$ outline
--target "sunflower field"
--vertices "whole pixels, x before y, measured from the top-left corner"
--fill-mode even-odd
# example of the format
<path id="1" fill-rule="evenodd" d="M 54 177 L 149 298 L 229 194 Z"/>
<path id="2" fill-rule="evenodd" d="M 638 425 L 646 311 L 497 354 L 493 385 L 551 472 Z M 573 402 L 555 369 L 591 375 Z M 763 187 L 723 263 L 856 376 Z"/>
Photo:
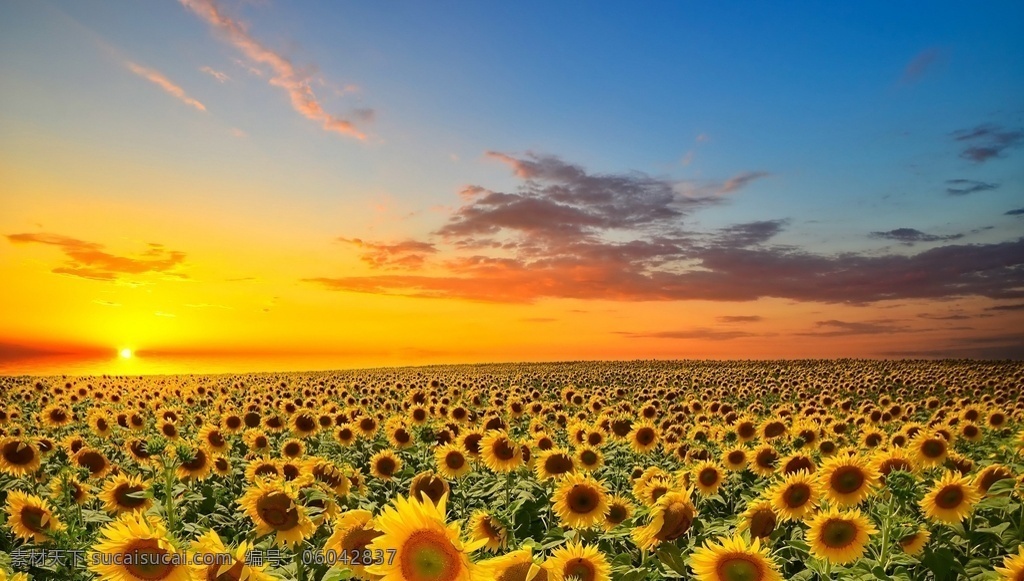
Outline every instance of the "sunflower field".
<path id="1" fill-rule="evenodd" d="M 1002 361 L 841 361 L 749 362 L 654 361 L 476 365 L 275 374 L 0 378 L 0 581 L 33 579 L 126 581 L 191 580 L 580 581 L 690 579 L 705 581 L 1024 579 L 1024 364 Z"/>

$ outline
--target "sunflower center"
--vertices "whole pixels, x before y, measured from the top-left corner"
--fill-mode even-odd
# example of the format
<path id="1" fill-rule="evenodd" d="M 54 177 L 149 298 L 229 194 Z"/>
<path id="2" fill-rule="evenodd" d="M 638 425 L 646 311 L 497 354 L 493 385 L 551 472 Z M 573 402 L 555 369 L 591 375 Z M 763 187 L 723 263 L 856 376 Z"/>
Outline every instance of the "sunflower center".
<path id="1" fill-rule="evenodd" d="M 295 421 L 295 426 L 299 428 L 302 431 L 306 432 L 310 432 L 314 430 L 316 426 L 315 420 L 311 416 L 303 415 L 298 417 Z"/>
<path id="2" fill-rule="evenodd" d="M 768 537 L 774 531 L 777 520 L 774 511 L 770 510 L 759 510 L 752 515 L 750 519 L 749 529 L 752 536 L 760 538 Z"/>
<path id="3" fill-rule="evenodd" d="M 728 462 L 733 465 L 738 465 L 745 461 L 746 457 L 744 452 L 738 450 L 728 453 Z"/>
<path id="4" fill-rule="evenodd" d="M 220 433 L 216 431 L 212 431 L 208 436 L 208 442 L 213 446 L 217 448 L 221 448 L 225 445 L 225 441 L 223 437 Z"/>
<path id="5" fill-rule="evenodd" d="M 47 530 L 48 526 L 43 524 L 43 519 L 49 516 L 47 512 L 41 508 L 33 506 L 26 506 L 21 510 L 20 517 L 21 523 L 26 528 L 36 533 L 40 533 Z"/>
<path id="6" fill-rule="evenodd" d="M 784 473 L 789 474 L 802 470 L 809 472 L 814 472 L 814 466 L 812 460 L 805 456 L 797 456 L 788 462 L 785 467 Z"/>
<path id="7" fill-rule="evenodd" d="M 578 484 L 573 486 L 566 499 L 568 505 L 573 512 L 580 514 L 587 514 L 595 510 L 599 503 L 599 498 L 597 492 L 592 488 L 585 485 Z"/>
<path id="8" fill-rule="evenodd" d="M 445 481 L 435 475 L 419 478 L 413 482 L 412 490 L 413 496 L 417 499 L 421 499 L 421 493 L 426 495 L 433 503 L 438 503 L 443 495 L 448 491 Z"/>
<path id="9" fill-rule="evenodd" d="M 654 438 L 654 433 L 653 429 L 649 428 L 642 428 L 637 431 L 636 437 L 636 441 L 640 444 L 646 446 L 653 442 Z"/>
<path id="10" fill-rule="evenodd" d="M 858 530 L 855 524 L 843 519 L 831 519 L 824 524 L 821 528 L 820 539 L 822 543 L 831 548 L 836 549 L 842 548 L 847 546 L 854 542 Z"/>
<path id="11" fill-rule="evenodd" d="M 901 546 L 905 548 L 913 545 L 918 538 L 920 534 L 919 532 L 915 532 L 902 538 L 898 541 Z"/>
<path id="12" fill-rule="evenodd" d="M 761 579 L 765 576 L 760 566 L 745 555 L 741 554 L 727 555 L 720 559 L 717 568 L 718 577 L 724 581 L 756 581 Z"/>
<path id="13" fill-rule="evenodd" d="M 376 466 L 378 472 L 383 475 L 388 476 L 392 475 L 395 471 L 396 465 L 394 460 L 388 457 L 383 457 L 378 460 Z"/>
<path id="14" fill-rule="evenodd" d="M 465 459 L 463 455 L 458 452 L 454 451 L 447 454 L 445 458 L 445 462 L 448 468 L 455 470 L 461 469 L 465 464 Z"/>
<path id="15" fill-rule="evenodd" d="M 580 558 L 575 558 L 565 564 L 563 571 L 563 578 L 575 578 L 581 581 L 593 581 L 597 579 L 596 570 L 593 564 L 588 560 Z"/>
<path id="16" fill-rule="evenodd" d="M 201 449 L 196 451 L 194 456 L 191 460 L 182 463 L 182 467 L 190 471 L 198 471 L 205 468 L 207 460 L 206 454 Z"/>
<path id="17" fill-rule="evenodd" d="M 497 581 L 526 581 L 530 569 L 533 563 L 529 562 L 521 562 L 508 567 L 497 577 Z M 540 579 L 540 575 L 535 576 L 533 581 Z M 541 570 L 540 572 L 546 575 L 545 571 Z"/>
<path id="18" fill-rule="evenodd" d="M 403 428 L 397 428 L 394 432 L 394 437 L 395 441 L 401 444 L 405 444 L 410 442 L 412 438 L 411 434 Z"/>
<path id="19" fill-rule="evenodd" d="M 680 537 L 690 528 L 694 516 L 694 512 L 688 504 L 683 502 L 674 502 L 665 509 L 663 515 L 663 524 L 655 536 L 659 541 L 671 541 Z"/>
<path id="20" fill-rule="evenodd" d="M 254 471 L 255 476 L 262 476 L 279 475 L 279 471 L 275 465 L 267 463 L 259 465 Z"/>
<path id="21" fill-rule="evenodd" d="M 353 555 L 357 552 L 361 554 L 364 549 L 373 542 L 372 541 L 383 534 L 373 529 L 355 528 L 346 534 L 343 539 L 341 544 L 344 552 L 349 555 Z"/>
<path id="22" fill-rule="evenodd" d="M 472 454 L 479 454 L 480 450 L 480 442 L 483 436 L 479 434 L 468 434 L 465 439 L 465 447 L 468 452 Z"/>
<path id="23" fill-rule="evenodd" d="M 550 455 L 545 461 L 545 470 L 550 474 L 559 475 L 571 471 L 573 467 L 572 460 L 564 454 L 559 453 Z"/>
<path id="24" fill-rule="evenodd" d="M 257 501 L 257 510 L 262 520 L 275 529 L 281 531 L 290 530 L 299 524 L 299 513 L 292 500 L 286 494 L 279 492 L 274 492 L 263 496 Z"/>
<path id="25" fill-rule="evenodd" d="M 3 458 L 9 463 L 15 465 L 22 466 L 30 464 L 35 458 L 35 453 L 32 447 L 28 443 L 21 440 L 12 440 L 4 445 L 2 449 Z"/>
<path id="26" fill-rule="evenodd" d="M 494 455 L 499 459 L 505 461 L 515 458 L 516 450 L 506 438 L 500 438 L 494 443 L 493 448 Z"/>
<path id="27" fill-rule="evenodd" d="M 862 470 L 855 466 L 845 466 L 839 468 L 833 472 L 830 478 L 830 484 L 833 490 L 840 493 L 845 494 L 856 492 L 862 487 L 865 482 L 865 476 Z"/>
<path id="28" fill-rule="evenodd" d="M 748 439 L 753 438 L 756 432 L 756 429 L 753 423 L 747 422 L 742 422 L 737 428 L 737 433 L 741 438 Z"/>
<path id="29" fill-rule="evenodd" d="M 297 442 L 290 442 L 285 445 L 284 450 L 285 455 L 291 457 L 295 457 L 299 455 L 301 451 L 301 445 Z"/>
<path id="30" fill-rule="evenodd" d="M 699 482 L 703 485 L 708 487 L 712 486 L 717 483 L 718 479 L 718 474 L 717 470 L 710 468 L 706 468 L 701 471 L 698 477 Z"/>
<path id="31" fill-rule="evenodd" d="M 945 445 L 942 441 L 934 439 L 929 439 L 922 444 L 921 449 L 922 454 L 929 458 L 937 458 L 941 456 L 945 453 L 946 449 Z"/>
<path id="32" fill-rule="evenodd" d="M 807 503 L 811 495 L 811 490 L 808 485 L 801 483 L 797 483 L 788 487 L 784 493 L 783 498 L 789 508 L 798 508 Z"/>
<path id="33" fill-rule="evenodd" d="M 140 492 L 144 489 L 140 486 L 125 484 L 121 484 L 115 489 L 114 496 L 119 506 L 131 509 L 141 506 L 145 503 L 145 499 L 133 497 L 128 495 Z"/>
<path id="34" fill-rule="evenodd" d="M 627 515 L 626 507 L 620 504 L 611 504 L 606 520 L 610 523 L 614 524 L 618 524 L 622 522 L 626 519 Z"/>
<path id="35" fill-rule="evenodd" d="M 779 456 L 772 450 L 763 450 L 756 457 L 756 462 L 760 467 L 769 469 L 774 468 Z"/>
<path id="36" fill-rule="evenodd" d="M 432 530 L 417 530 L 411 534 L 402 546 L 399 554 L 401 569 L 403 578 L 410 581 L 451 581 L 459 577 L 463 569 L 459 554 L 445 534 Z"/>
<path id="37" fill-rule="evenodd" d="M 136 578 L 148 581 L 165 579 L 174 572 L 175 566 L 168 551 L 160 547 L 157 539 L 140 539 L 131 543 L 123 553 L 123 564 L 125 571 Z"/>
<path id="38" fill-rule="evenodd" d="M 887 475 L 893 471 L 911 471 L 912 467 L 908 460 L 898 458 L 892 458 L 884 461 L 880 466 L 880 472 L 885 475 Z"/>
<path id="39" fill-rule="evenodd" d="M 769 438 L 781 436 L 785 431 L 785 425 L 780 422 L 770 422 L 765 428 L 764 435 Z"/>
<path id="40" fill-rule="evenodd" d="M 88 451 L 81 454 L 78 461 L 79 465 L 88 469 L 91 474 L 97 474 L 103 471 L 106 466 L 106 460 L 104 456 L 98 452 Z"/>
<path id="41" fill-rule="evenodd" d="M 935 498 L 936 505 L 944 509 L 951 509 L 960 506 L 965 497 L 963 489 L 957 485 L 955 486 L 947 486 L 939 491 Z"/>

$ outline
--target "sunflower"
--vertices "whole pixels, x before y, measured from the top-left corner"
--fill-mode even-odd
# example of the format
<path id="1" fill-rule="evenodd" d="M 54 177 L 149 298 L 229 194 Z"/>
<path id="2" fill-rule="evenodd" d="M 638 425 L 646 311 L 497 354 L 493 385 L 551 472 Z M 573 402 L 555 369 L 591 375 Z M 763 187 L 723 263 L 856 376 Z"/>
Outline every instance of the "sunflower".
<path id="1" fill-rule="evenodd" d="M 195 579 L 200 580 L 216 580 L 275 581 L 277 578 L 265 572 L 267 565 L 252 563 L 253 546 L 244 540 L 233 551 L 226 546 L 215 531 L 210 530 L 197 538 L 191 545 L 192 554 L 190 560 Z M 225 556 L 230 557 L 230 562 L 226 562 Z"/>
<path id="2" fill-rule="evenodd" d="M 632 536 L 637 546 L 644 550 L 650 550 L 662 543 L 675 540 L 687 532 L 692 524 L 696 514 L 696 509 L 691 500 L 689 491 L 672 490 L 661 496 L 655 504 L 649 515 L 647 524 L 633 529 Z"/>
<path id="3" fill-rule="evenodd" d="M 148 493 L 150 483 L 139 476 L 120 473 L 107 481 L 102 490 L 98 495 L 103 504 L 106 511 L 113 514 L 135 511 L 146 512 L 153 504 L 153 500 Z"/>
<path id="4" fill-rule="evenodd" d="M 645 482 L 638 491 L 635 490 L 636 498 L 646 506 L 653 507 L 659 498 L 678 485 L 684 488 L 690 488 L 689 476 L 690 472 L 684 472 L 682 478 L 674 480 L 669 475 L 659 475 Z"/>
<path id="5" fill-rule="evenodd" d="M 522 549 L 514 551 L 504 555 L 480 562 L 479 566 L 485 573 L 485 578 L 496 581 L 548 581 L 550 566 L 546 563 L 538 565 L 533 559 L 531 547 L 527 546 Z"/>
<path id="6" fill-rule="evenodd" d="M 651 452 L 658 444 L 660 437 L 658 429 L 648 422 L 636 424 L 629 435 L 630 446 L 636 453 L 645 454 Z"/>
<path id="7" fill-rule="evenodd" d="M 490 552 L 497 552 L 506 548 L 508 541 L 508 531 L 504 525 L 486 511 L 481 510 L 473 513 L 468 522 L 468 535 L 473 541 L 483 540 L 487 541 L 483 548 Z"/>
<path id="8" fill-rule="evenodd" d="M 770 490 L 769 495 L 776 513 L 784 520 L 803 520 L 818 502 L 818 486 L 814 478 L 805 472 L 801 471 L 790 475 Z"/>
<path id="9" fill-rule="evenodd" d="M 0 470 L 16 477 L 33 473 L 40 468 L 40 452 L 30 439 L 22 437 L 5 437 L 0 440 Z"/>
<path id="10" fill-rule="evenodd" d="M 581 470 L 588 471 L 594 471 L 604 465 L 604 458 L 602 453 L 598 448 L 587 445 L 579 448 L 576 452 L 575 458 Z"/>
<path id="11" fill-rule="evenodd" d="M 350 510 L 340 515 L 335 522 L 332 534 L 327 540 L 323 548 L 324 552 L 332 557 L 338 557 L 345 558 L 354 555 L 362 555 L 370 543 L 382 533 L 374 528 L 372 513 L 365 510 Z M 354 563 L 350 562 L 348 566 L 358 579 L 370 580 L 379 578 L 368 574 L 365 569 L 366 564 L 360 562 Z"/>
<path id="12" fill-rule="evenodd" d="M 762 499 L 749 504 L 745 512 L 740 515 L 741 518 L 736 531 L 740 532 L 747 530 L 752 538 L 766 538 L 774 531 L 778 523 L 779 518 L 770 500 Z"/>
<path id="13" fill-rule="evenodd" d="M 691 473 L 693 476 L 692 480 L 698 492 L 703 496 L 711 496 L 717 493 L 724 479 L 724 473 L 716 463 L 708 461 L 704 461 L 696 466 Z"/>
<path id="14" fill-rule="evenodd" d="M 903 552 L 909 555 L 917 555 L 921 553 L 928 542 L 930 538 L 930 532 L 924 528 L 919 528 L 913 532 L 900 538 L 898 542 Z"/>
<path id="15" fill-rule="evenodd" d="M 26 541 L 33 541 L 37 544 L 48 542 L 50 533 L 64 530 L 65 526 L 61 523 L 47 501 L 37 496 L 15 490 L 8 493 L 6 502 L 7 524 L 11 529 L 15 536 Z"/>
<path id="16" fill-rule="evenodd" d="M 627 498 L 620 496 L 611 496 L 608 501 L 609 509 L 604 521 L 603 526 L 606 531 L 610 531 L 630 518 L 633 512 L 633 505 Z"/>
<path id="17" fill-rule="evenodd" d="M 70 490 L 70 497 L 72 502 L 80 506 L 86 504 L 91 498 L 91 487 L 87 484 L 81 482 L 74 476 L 68 478 L 66 483 Z M 50 498 L 55 501 L 63 501 L 65 493 L 65 482 L 60 478 L 53 478 L 50 484 Z"/>
<path id="18" fill-rule="evenodd" d="M 250 452 L 265 454 L 270 454 L 270 439 L 262 430 L 255 428 L 249 428 L 243 435 L 243 440 Z"/>
<path id="19" fill-rule="evenodd" d="M 202 481 L 209 477 L 212 470 L 212 462 L 210 458 L 210 454 L 204 449 L 200 447 L 191 449 L 191 457 L 181 462 L 176 469 L 176 474 L 179 479 L 183 481 Z"/>
<path id="20" fill-rule="evenodd" d="M 834 508 L 817 513 L 809 522 L 809 528 L 804 535 L 810 545 L 810 552 L 813 556 L 838 564 L 845 564 L 856 560 L 862 556 L 869 541 L 869 537 L 878 532 L 872 523 L 857 509 L 841 512 Z"/>
<path id="21" fill-rule="evenodd" d="M 437 447 L 434 451 L 434 456 L 438 471 L 442 475 L 446 478 L 453 479 L 461 478 L 470 472 L 472 468 L 464 451 L 459 446 L 450 443 Z"/>
<path id="22" fill-rule="evenodd" d="M 757 474 L 761 476 L 766 477 L 773 475 L 778 468 L 780 456 L 777 450 L 770 444 L 764 444 L 755 450 L 753 456 L 753 461 L 749 467 Z"/>
<path id="23" fill-rule="evenodd" d="M 269 478 L 282 476 L 280 468 L 277 461 L 273 459 L 264 457 L 250 461 L 247 465 L 245 471 L 246 479 L 251 482 L 255 482 L 259 478 Z"/>
<path id="24" fill-rule="evenodd" d="M 573 456 L 563 450 L 555 448 L 539 453 L 534 468 L 538 480 L 555 479 L 575 471 L 575 462 Z"/>
<path id="25" fill-rule="evenodd" d="M 100 537 L 88 557 L 89 569 L 96 573 L 100 581 L 134 581 L 145 580 L 188 581 L 192 579 L 191 571 L 183 561 L 175 557 L 178 552 L 163 523 L 157 516 L 146 516 L 139 512 L 129 512 L 123 514 L 115 521 L 104 526 L 100 531 Z"/>
<path id="26" fill-rule="evenodd" d="M 948 470 L 933 486 L 919 503 L 924 513 L 929 519 L 953 524 L 961 522 L 973 510 L 973 506 L 980 498 L 980 494 L 976 487 L 972 486 L 968 478 Z"/>
<path id="27" fill-rule="evenodd" d="M 770 556 L 767 547 L 762 547 L 759 538 L 755 538 L 749 545 L 740 535 L 731 538 L 719 537 L 717 542 L 706 541 L 703 547 L 695 549 L 691 558 L 691 565 L 698 581 L 782 581 L 777 564 Z"/>
<path id="28" fill-rule="evenodd" d="M 436 504 L 443 497 L 449 493 L 449 486 L 445 480 L 431 470 L 427 470 L 416 475 L 413 479 L 410 486 L 410 496 L 422 500 L 424 496 L 432 502 Z"/>
<path id="29" fill-rule="evenodd" d="M 993 464 L 985 467 L 976 477 L 974 481 L 980 492 L 987 494 L 992 485 L 1000 480 L 1008 478 L 1013 478 L 1013 474 L 1011 470 L 1005 466 L 1000 464 Z"/>
<path id="30" fill-rule="evenodd" d="M 945 461 L 948 454 L 948 441 L 938 433 L 930 433 L 922 431 L 910 442 L 909 446 L 912 452 L 917 465 L 926 468 L 941 465 Z"/>
<path id="31" fill-rule="evenodd" d="M 139 464 L 150 464 L 153 460 L 153 455 L 148 451 L 146 441 L 140 438 L 131 438 L 125 442 L 124 447 L 132 458 L 136 460 Z"/>
<path id="32" fill-rule="evenodd" d="M 610 581 L 611 568 L 604 554 L 596 546 L 585 546 L 577 541 L 560 547 L 553 552 L 547 563 L 550 567 L 550 581 Z"/>
<path id="33" fill-rule="evenodd" d="M 345 423 L 337 426 L 334 431 L 334 438 L 341 446 L 350 446 L 355 441 L 357 434 L 349 424 Z"/>
<path id="34" fill-rule="evenodd" d="M 308 516 L 304 507 L 298 503 L 298 493 L 294 484 L 277 480 L 258 479 L 251 485 L 237 502 L 255 524 L 257 536 L 261 537 L 275 532 L 275 543 L 279 545 L 287 544 L 293 547 L 315 532 L 315 526 Z"/>
<path id="35" fill-rule="evenodd" d="M 325 458 L 312 456 L 308 458 L 302 466 L 302 473 L 311 475 L 315 480 L 330 489 L 335 494 L 339 496 L 345 496 L 349 494 L 351 490 L 351 485 L 350 481 L 345 474 L 344 466 L 339 467 L 333 462 Z"/>
<path id="36" fill-rule="evenodd" d="M 74 420 L 74 414 L 66 407 L 59 404 L 52 404 L 44 408 L 40 414 L 43 425 L 49 428 L 59 428 L 71 424 Z"/>
<path id="37" fill-rule="evenodd" d="M 748 463 L 749 459 L 747 450 L 742 447 L 732 447 L 722 454 L 722 462 L 726 469 L 732 471 L 741 471 L 745 469 Z"/>
<path id="38" fill-rule="evenodd" d="M 478 430 L 472 430 L 466 432 L 461 436 L 459 441 L 462 448 L 471 458 L 478 458 L 481 453 L 481 442 L 484 436 L 482 432 Z"/>
<path id="39" fill-rule="evenodd" d="M 552 498 L 553 509 L 563 527 L 570 528 L 588 528 L 603 521 L 609 510 L 607 490 L 604 484 L 591 476 L 572 473 L 559 480 Z"/>
<path id="40" fill-rule="evenodd" d="M 876 470 L 880 475 L 880 481 L 884 483 L 887 475 L 894 471 L 900 471 L 913 472 L 914 468 L 912 460 L 904 453 L 903 449 L 898 447 L 888 450 L 876 452 L 873 458 L 873 462 Z"/>
<path id="41" fill-rule="evenodd" d="M 995 572 L 1000 574 L 1000 581 L 1019 581 L 1024 578 L 1024 545 L 1018 549 L 1017 555 L 1007 555 L 1003 561 L 1003 567 L 995 568 Z"/>
<path id="42" fill-rule="evenodd" d="M 486 466 L 492 471 L 498 473 L 505 473 L 513 471 L 523 464 L 522 448 L 503 431 L 495 430 L 489 430 L 480 442 L 481 455 Z"/>
<path id="43" fill-rule="evenodd" d="M 847 456 L 839 455 L 826 461 L 818 475 L 820 486 L 826 497 L 840 506 L 848 506 L 857 505 L 869 496 L 878 483 L 880 476 L 877 470 L 865 459 L 859 456 Z"/>
<path id="44" fill-rule="evenodd" d="M 226 476 L 231 474 L 231 462 L 227 457 L 218 455 L 213 458 L 212 466 L 213 472 L 219 476 Z"/>
<path id="45" fill-rule="evenodd" d="M 112 467 L 105 455 L 101 451 L 88 447 L 82 447 L 73 457 L 74 465 L 78 467 L 87 469 L 90 477 L 99 480 L 106 476 L 110 471 Z"/>
<path id="46" fill-rule="evenodd" d="M 212 425 L 206 425 L 199 433 L 198 438 L 202 446 L 206 447 L 210 451 L 216 453 L 223 453 L 230 449 L 230 442 L 226 439 L 225 434 L 218 426 Z"/>
<path id="47" fill-rule="evenodd" d="M 378 452 L 371 457 L 369 461 L 371 469 L 371 474 L 375 477 L 384 480 L 390 480 L 402 467 L 402 461 L 395 453 L 387 449 Z"/>
<path id="48" fill-rule="evenodd" d="M 373 539 L 367 549 L 395 556 L 387 559 L 382 563 L 365 567 L 368 573 L 381 576 L 381 581 L 472 581 L 481 577 L 481 569 L 470 561 L 469 554 L 485 544 L 485 539 L 463 543 L 460 539 L 461 528 L 457 523 L 447 524 L 445 520 L 447 497 L 443 497 L 438 504 L 426 503 L 411 498 L 397 497 L 392 504 L 384 508 L 374 522 L 375 528 L 383 534 Z"/>

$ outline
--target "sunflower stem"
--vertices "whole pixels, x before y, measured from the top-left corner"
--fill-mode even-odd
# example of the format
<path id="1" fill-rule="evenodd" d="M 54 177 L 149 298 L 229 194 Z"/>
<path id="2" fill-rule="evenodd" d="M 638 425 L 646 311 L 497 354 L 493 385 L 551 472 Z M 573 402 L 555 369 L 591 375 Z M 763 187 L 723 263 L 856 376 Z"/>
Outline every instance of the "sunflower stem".
<path id="1" fill-rule="evenodd" d="M 294 551 L 294 555 L 296 566 L 296 576 L 298 581 L 305 581 L 305 565 L 301 548 L 301 544 L 296 546 L 296 550 Z"/>

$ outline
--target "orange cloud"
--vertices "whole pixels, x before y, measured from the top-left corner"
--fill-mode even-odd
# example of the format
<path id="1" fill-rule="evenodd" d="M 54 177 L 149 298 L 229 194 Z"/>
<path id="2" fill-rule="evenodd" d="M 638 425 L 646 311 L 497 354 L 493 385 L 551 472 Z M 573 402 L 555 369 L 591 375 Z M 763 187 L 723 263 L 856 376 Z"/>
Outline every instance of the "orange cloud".
<path id="1" fill-rule="evenodd" d="M 175 84 L 158 71 L 144 67 L 132 62 L 127 62 L 126 65 L 133 73 L 161 87 L 164 91 L 170 94 L 186 104 L 191 106 L 201 111 L 206 111 L 206 107 L 196 99 L 189 97 L 181 87 Z"/>
<path id="2" fill-rule="evenodd" d="M 436 253 L 437 249 L 433 244 L 412 240 L 408 240 L 392 244 L 376 243 L 364 241 L 358 238 L 338 238 L 338 241 L 356 246 L 364 250 L 360 259 L 375 268 L 395 268 L 416 269 L 421 267 L 426 259 L 426 255 Z"/>
<path id="3" fill-rule="evenodd" d="M 23 233 L 6 236 L 9 241 L 16 244 L 33 243 L 51 245 L 60 248 L 67 258 L 65 264 L 52 270 L 56 274 L 61 274 L 102 281 L 115 281 L 123 274 L 165 273 L 182 278 L 188 278 L 184 274 L 172 272 L 183 263 L 185 256 L 183 252 L 166 250 L 163 245 L 150 243 L 148 249 L 136 258 L 115 255 L 104 251 L 104 245 L 55 234 L 43 233 Z"/>
<path id="4" fill-rule="evenodd" d="M 321 123 L 324 130 L 351 136 L 361 140 L 366 137 L 350 120 L 329 114 L 325 111 L 313 92 L 309 75 L 301 71 L 285 57 L 266 47 L 250 34 L 245 24 L 226 15 L 216 0 L 180 0 L 182 4 L 213 27 L 248 58 L 256 63 L 269 67 L 274 72 L 269 84 L 282 88 L 288 93 L 293 108 L 308 119 Z M 368 109 L 359 113 L 359 118 L 368 118 L 373 115 Z"/>

